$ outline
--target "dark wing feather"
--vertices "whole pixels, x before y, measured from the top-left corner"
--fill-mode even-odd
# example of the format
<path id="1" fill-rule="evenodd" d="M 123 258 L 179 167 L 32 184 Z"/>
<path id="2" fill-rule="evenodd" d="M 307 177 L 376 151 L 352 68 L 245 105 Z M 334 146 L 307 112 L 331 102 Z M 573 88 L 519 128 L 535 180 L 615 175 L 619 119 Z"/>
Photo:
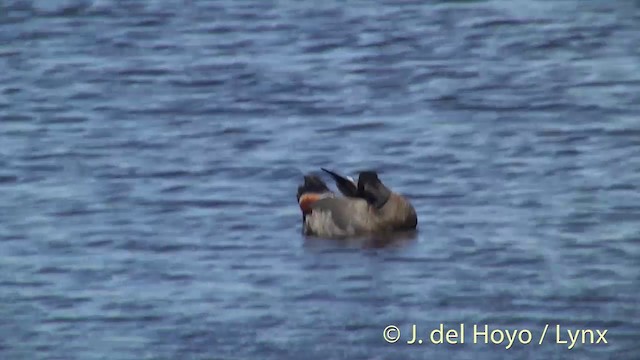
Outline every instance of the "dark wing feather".
<path id="1" fill-rule="evenodd" d="M 335 181 L 339 191 L 344 195 L 348 197 L 358 197 L 358 193 L 356 184 L 344 177 L 324 168 L 320 168 L 325 172 L 329 174 Z"/>

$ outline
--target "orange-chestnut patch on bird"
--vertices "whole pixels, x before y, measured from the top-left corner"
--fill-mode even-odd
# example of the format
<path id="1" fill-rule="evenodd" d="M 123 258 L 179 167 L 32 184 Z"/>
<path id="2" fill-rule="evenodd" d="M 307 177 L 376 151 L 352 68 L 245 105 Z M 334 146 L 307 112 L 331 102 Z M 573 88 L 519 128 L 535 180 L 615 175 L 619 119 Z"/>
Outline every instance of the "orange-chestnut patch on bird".
<path id="1" fill-rule="evenodd" d="M 300 207 L 304 215 L 305 214 L 309 214 L 311 211 L 311 207 L 313 203 L 320 199 L 324 197 L 323 194 L 313 193 L 305 193 L 300 197 L 299 202 Z"/>

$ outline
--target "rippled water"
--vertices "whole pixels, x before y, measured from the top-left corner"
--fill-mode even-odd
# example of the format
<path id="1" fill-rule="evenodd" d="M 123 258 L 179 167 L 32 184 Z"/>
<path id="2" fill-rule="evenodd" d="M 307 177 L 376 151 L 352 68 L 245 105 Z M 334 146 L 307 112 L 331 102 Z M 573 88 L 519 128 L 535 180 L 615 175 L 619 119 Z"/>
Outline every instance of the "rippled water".
<path id="1" fill-rule="evenodd" d="M 0 10 L 0 359 L 328 359 L 521 358 L 536 359 L 597 358 L 638 359 L 640 348 L 640 10 L 638 1 L 319 1 L 168 1 L 2 1 Z M 418 210 L 420 231 L 415 238 L 371 247 L 302 238 L 295 192 L 302 174 L 322 166 L 350 175 L 364 168 L 377 168 L 386 184 L 410 197 Z M 468 326 L 465 345 L 406 345 L 412 323 L 425 331 L 441 324 Z M 472 344 L 472 324 L 511 329 L 530 329 L 534 338 L 530 345 Z M 608 329 L 607 344 L 567 346 L 553 343 L 555 323 L 570 329 Z M 388 324 L 400 325 L 402 338 L 397 344 L 386 344 L 381 333 Z M 546 323 L 552 325 L 546 343 L 536 344 Z"/>

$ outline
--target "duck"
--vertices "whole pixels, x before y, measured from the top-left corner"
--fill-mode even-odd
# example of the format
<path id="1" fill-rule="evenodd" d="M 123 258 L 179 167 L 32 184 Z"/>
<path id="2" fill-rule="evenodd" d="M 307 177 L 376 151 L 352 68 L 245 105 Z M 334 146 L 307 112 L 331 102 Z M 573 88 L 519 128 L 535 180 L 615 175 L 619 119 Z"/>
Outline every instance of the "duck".
<path id="1" fill-rule="evenodd" d="M 351 177 L 346 177 L 325 168 L 320 169 L 330 175 L 342 196 L 330 190 L 326 183 L 317 174 L 308 174 L 304 176 L 304 183 L 298 187 L 297 197 L 299 206 L 302 213 L 302 231 L 304 235 L 329 238 L 345 238 L 371 235 L 388 234 L 396 232 L 415 230 L 418 224 L 418 219 L 415 209 L 407 197 L 393 191 L 381 181 L 377 172 L 373 170 L 367 170 L 359 173 L 357 183 Z"/>

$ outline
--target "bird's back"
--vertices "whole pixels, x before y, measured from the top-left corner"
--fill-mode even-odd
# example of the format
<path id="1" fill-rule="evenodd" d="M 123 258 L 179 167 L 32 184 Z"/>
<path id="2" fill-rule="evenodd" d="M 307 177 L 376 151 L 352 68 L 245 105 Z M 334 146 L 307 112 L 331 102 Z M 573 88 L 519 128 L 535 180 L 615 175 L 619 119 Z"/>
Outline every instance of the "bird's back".
<path id="1" fill-rule="evenodd" d="M 335 237 L 353 236 L 415 229 L 417 225 L 417 217 L 414 209 L 405 198 L 394 193 L 385 205 L 380 210 L 373 207 L 363 199 L 345 197 L 320 199 L 313 204 L 312 211 L 305 220 L 305 233 L 312 235 Z"/>
<path id="2" fill-rule="evenodd" d="M 332 237 L 337 237 L 354 236 L 375 231 L 375 217 L 372 216 L 369 206 L 365 200 L 356 198 L 340 197 L 328 198 L 317 200 L 312 206 L 311 214 L 307 215 L 305 222 L 305 234 Z"/>

